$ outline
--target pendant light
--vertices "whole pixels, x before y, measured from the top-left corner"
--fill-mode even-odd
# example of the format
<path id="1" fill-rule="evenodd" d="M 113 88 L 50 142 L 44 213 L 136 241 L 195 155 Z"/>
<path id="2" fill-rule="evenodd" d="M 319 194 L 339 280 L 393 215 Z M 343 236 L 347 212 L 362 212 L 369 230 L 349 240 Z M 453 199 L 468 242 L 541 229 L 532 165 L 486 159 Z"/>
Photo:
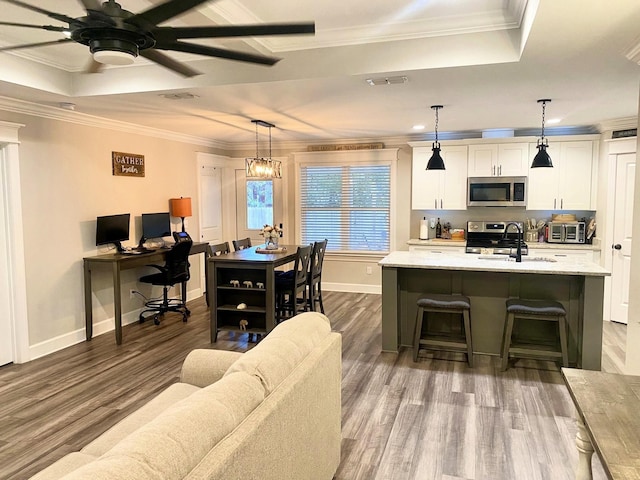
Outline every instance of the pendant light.
<path id="1" fill-rule="evenodd" d="M 542 120 L 541 137 L 542 138 L 538 139 L 537 146 L 538 152 L 535 156 L 531 165 L 531 168 L 548 167 L 553 167 L 553 165 L 550 157 L 546 150 L 547 150 L 548 146 L 548 140 L 544 137 L 545 117 L 545 111 L 546 103 L 551 101 L 551 99 L 540 99 L 536 101 L 542 104 Z"/>
<path id="2" fill-rule="evenodd" d="M 438 110 L 444 107 L 441 105 L 434 105 L 430 108 L 435 110 L 435 141 L 432 145 L 432 151 L 433 153 L 426 166 L 426 170 L 445 170 L 444 162 L 440 154 L 441 149 L 438 140 L 438 120 L 439 122 Z"/>
<path id="3" fill-rule="evenodd" d="M 252 158 L 245 158 L 245 170 L 247 178 L 282 178 L 282 163 L 277 160 L 273 160 L 271 156 L 271 128 L 276 125 L 260 120 L 252 120 L 250 121 L 256 125 L 256 155 Z M 259 157 L 258 125 L 269 128 L 269 158 Z"/>

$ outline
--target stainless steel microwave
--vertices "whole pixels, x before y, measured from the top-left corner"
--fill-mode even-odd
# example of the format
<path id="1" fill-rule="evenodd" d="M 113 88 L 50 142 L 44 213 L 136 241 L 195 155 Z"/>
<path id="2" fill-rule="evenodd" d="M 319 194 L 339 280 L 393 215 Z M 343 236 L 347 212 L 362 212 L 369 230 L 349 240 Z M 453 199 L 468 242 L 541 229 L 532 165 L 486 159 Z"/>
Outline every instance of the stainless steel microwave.
<path id="1" fill-rule="evenodd" d="M 467 202 L 467 206 L 474 206 L 491 207 L 526 206 L 526 199 L 527 177 L 468 177 Z"/>

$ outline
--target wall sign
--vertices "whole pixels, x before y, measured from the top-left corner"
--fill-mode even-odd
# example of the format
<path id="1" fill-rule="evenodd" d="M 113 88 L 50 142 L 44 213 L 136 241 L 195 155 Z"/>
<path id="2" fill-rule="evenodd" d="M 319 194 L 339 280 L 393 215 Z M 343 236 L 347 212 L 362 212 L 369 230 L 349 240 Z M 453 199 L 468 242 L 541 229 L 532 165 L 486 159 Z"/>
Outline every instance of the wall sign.
<path id="1" fill-rule="evenodd" d="M 310 152 L 317 151 L 331 151 L 354 150 L 367 150 L 384 149 L 384 143 L 377 142 L 375 143 L 349 144 L 320 145 L 309 145 L 306 150 Z"/>
<path id="2" fill-rule="evenodd" d="M 143 155 L 119 152 L 114 151 L 112 154 L 112 174 L 115 176 L 122 176 L 145 177 L 145 161 Z"/>

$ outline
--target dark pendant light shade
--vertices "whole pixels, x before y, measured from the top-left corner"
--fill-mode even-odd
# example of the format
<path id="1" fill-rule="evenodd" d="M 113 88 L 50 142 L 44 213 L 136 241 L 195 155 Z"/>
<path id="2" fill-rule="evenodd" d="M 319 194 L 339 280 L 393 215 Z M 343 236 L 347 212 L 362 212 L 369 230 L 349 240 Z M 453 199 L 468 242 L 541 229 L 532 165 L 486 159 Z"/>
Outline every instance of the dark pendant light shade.
<path id="1" fill-rule="evenodd" d="M 433 153 L 426 166 L 426 170 L 445 170 L 444 162 L 440 154 L 441 149 L 440 148 L 439 143 L 434 143 L 432 147 L 432 151 Z"/>
<path id="2" fill-rule="evenodd" d="M 426 170 L 445 170 L 444 162 L 440 154 L 441 149 L 438 140 L 438 110 L 444 107 L 441 105 L 434 105 L 430 107 L 435 110 L 436 114 L 435 127 L 435 141 L 432 145 L 432 155 L 427 164 Z"/>
<path id="3" fill-rule="evenodd" d="M 546 103 L 551 101 L 551 99 L 539 99 L 538 102 L 542 104 L 542 120 L 541 137 L 538 141 L 537 148 L 538 152 L 535 156 L 531 165 L 531 168 L 538 168 L 543 167 L 548 168 L 553 166 L 551 159 L 549 155 L 546 151 L 548 147 L 548 142 L 544 135 L 545 115 L 545 111 Z"/>
<path id="4" fill-rule="evenodd" d="M 543 144 L 538 144 L 537 147 L 539 151 L 535 156 L 532 163 L 531 168 L 546 167 L 553 167 L 553 165 L 550 157 L 546 150 L 549 145 Z"/>

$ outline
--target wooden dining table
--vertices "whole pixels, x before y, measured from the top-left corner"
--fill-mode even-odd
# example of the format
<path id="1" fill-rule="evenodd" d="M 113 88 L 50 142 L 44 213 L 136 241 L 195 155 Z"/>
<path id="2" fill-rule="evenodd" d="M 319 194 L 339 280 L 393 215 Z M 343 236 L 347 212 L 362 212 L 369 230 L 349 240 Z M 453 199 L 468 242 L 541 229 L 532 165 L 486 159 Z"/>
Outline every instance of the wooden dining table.
<path id="1" fill-rule="evenodd" d="M 276 304 L 275 273 L 277 268 L 295 261 L 298 245 L 280 245 L 277 251 L 266 253 L 260 253 L 265 246 L 262 245 L 217 256 L 212 256 L 207 260 L 208 278 L 207 291 L 209 296 L 210 312 L 210 328 L 211 342 L 216 343 L 218 331 L 245 332 L 252 334 L 267 334 L 275 327 L 276 321 L 275 308 Z"/>

